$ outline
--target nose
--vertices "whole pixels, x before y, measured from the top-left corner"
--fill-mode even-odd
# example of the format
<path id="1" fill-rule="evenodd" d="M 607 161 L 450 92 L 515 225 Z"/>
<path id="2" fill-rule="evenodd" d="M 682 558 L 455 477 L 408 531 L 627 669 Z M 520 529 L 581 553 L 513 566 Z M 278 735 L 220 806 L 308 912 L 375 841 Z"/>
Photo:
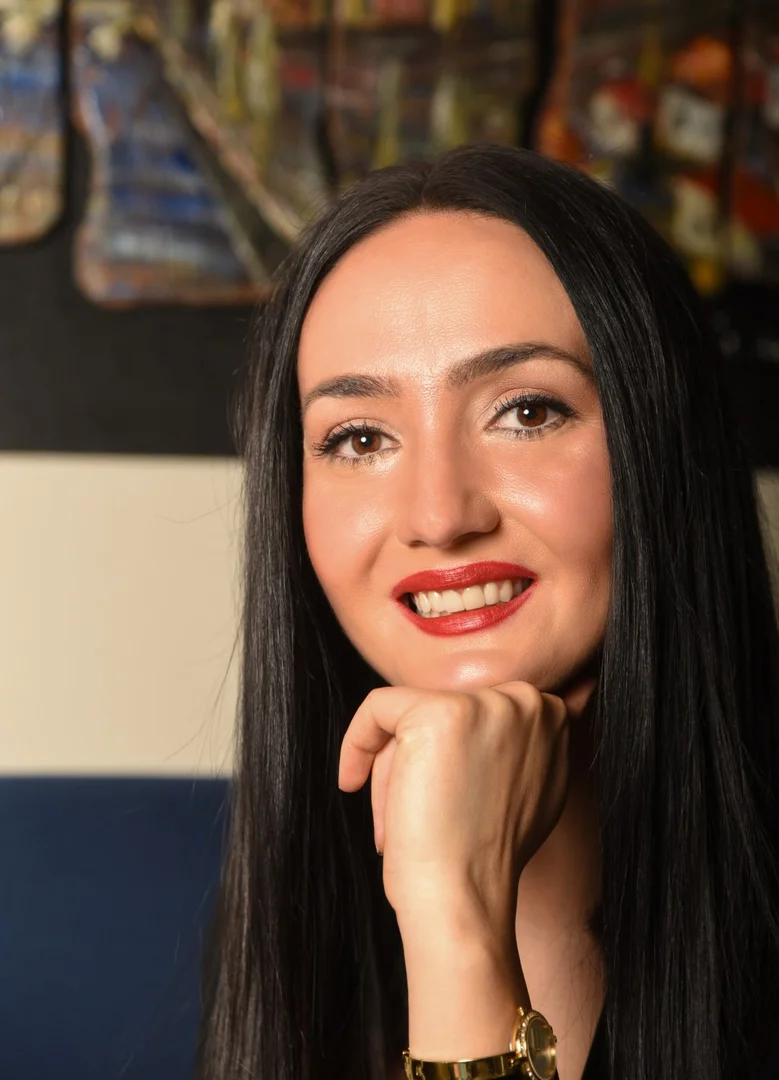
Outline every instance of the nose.
<path id="1" fill-rule="evenodd" d="M 430 452 L 407 461 L 404 469 L 396 519 L 398 539 L 407 546 L 425 546 L 437 548 L 451 548 L 470 538 L 493 532 L 499 522 L 499 511 L 488 490 L 488 485 L 476 465 L 455 448 L 438 446 Z"/>

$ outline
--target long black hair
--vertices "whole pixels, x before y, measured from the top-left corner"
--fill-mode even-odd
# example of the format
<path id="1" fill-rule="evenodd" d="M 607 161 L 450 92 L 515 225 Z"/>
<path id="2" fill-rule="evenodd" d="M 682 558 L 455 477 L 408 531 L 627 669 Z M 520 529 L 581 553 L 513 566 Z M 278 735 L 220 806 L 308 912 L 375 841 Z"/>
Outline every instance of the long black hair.
<path id="1" fill-rule="evenodd" d="M 345 640 L 319 588 L 306 553 L 301 517 L 302 439 L 295 364 L 301 324 L 321 279 L 353 245 L 406 214 L 465 211 L 504 219 L 521 227 L 545 254 L 572 301 L 592 353 L 610 454 L 613 507 L 612 597 L 597 698 L 594 771 L 599 802 L 604 877 L 599 929 L 606 984 L 603 1026 L 614 1080 L 653 1080 L 660 1074 L 703 1080 L 746 1074 L 772 1024 L 779 959 L 776 804 L 779 661 L 776 620 L 752 479 L 720 381 L 720 356 L 704 312 L 674 254 L 637 213 L 613 193 L 571 169 L 517 149 L 478 145 L 452 151 L 429 164 L 413 163 L 377 171 L 354 187 L 308 231 L 283 268 L 273 300 L 262 312 L 241 427 L 246 467 L 245 591 L 240 731 L 226 859 L 205 992 L 199 1067 L 200 1080 L 383 1080 L 397 1063 L 405 1036 L 405 984 L 400 939 L 381 887 L 367 797 L 341 795 L 336 784 L 339 745 L 345 726 L 374 677 Z"/>

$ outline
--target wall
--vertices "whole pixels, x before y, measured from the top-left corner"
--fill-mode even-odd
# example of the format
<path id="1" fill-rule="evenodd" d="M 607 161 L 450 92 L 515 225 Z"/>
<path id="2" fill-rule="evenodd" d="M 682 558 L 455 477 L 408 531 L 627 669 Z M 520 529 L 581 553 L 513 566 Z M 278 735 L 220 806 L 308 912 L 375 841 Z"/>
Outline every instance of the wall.
<path id="1" fill-rule="evenodd" d="M 195 458 L 15 455 L 0 457 L 0 500 L 4 519 L 0 541 L 0 773 L 211 774 L 229 770 L 237 668 L 230 662 L 236 631 L 240 467 L 235 459 Z"/>

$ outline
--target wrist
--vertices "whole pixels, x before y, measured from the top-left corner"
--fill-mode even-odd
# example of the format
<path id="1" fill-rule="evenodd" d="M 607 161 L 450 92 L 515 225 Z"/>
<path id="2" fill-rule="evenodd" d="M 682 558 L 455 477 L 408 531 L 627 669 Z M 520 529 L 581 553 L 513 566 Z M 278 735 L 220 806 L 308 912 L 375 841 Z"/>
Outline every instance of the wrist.
<path id="1" fill-rule="evenodd" d="M 460 955 L 464 963 L 477 962 L 480 956 L 491 955 L 497 959 L 512 956 L 517 958 L 516 927 L 516 894 L 499 902 L 487 902 L 473 891 L 453 887 L 427 896 L 421 893 L 414 896 L 414 901 L 396 910 L 396 916 L 406 956 L 444 955 L 454 959 L 455 952 Z"/>
<path id="2" fill-rule="evenodd" d="M 423 941 L 404 942 L 409 1008 L 409 1047 L 413 1056 L 429 1060 L 457 1060 L 506 1053 L 518 1005 L 529 1008 L 528 995 L 515 940 L 485 939 L 481 937 L 457 938 L 436 932 Z"/>

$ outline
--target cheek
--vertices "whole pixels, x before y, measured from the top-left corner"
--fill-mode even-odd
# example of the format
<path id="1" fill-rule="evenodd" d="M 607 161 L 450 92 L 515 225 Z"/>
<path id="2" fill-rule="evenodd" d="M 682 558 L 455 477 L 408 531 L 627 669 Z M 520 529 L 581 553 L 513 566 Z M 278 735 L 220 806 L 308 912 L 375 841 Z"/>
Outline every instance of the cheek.
<path id="1" fill-rule="evenodd" d="M 529 475 L 522 491 L 515 494 L 526 522 L 554 563 L 553 574 L 558 580 L 565 579 L 575 583 L 577 591 L 608 590 L 610 585 L 612 546 L 612 510 L 610 469 L 604 440 L 594 434 L 576 445 L 567 444 L 564 454 L 548 461 Z"/>
<path id="2" fill-rule="evenodd" d="M 577 463 L 578 467 L 570 470 L 561 489 L 561 496 L 556 513 L 557 529 L 550 530 L 549 544 L 568 571 L 570 593 L 574 604 L 582 605 L 579 617 L 593 620 L 598 627 L 606 618 L 611 586 L 612 544 L 612 504 L 610 471 L 604 446 L 602 453 L 586 457 Z"/>
<path id="3" fill-rule="evenodd" d="M 354 476 L 332 478 L 321 475 L 319 463 L 304 469 L 303 500 L 303 522 L 306 545 L 315 572 L 334 610 L 340 612 L 351 598 L 367 588 L 371 569 L 386 525 L 387 504 L 372 498 L 370 482 Z"/>

